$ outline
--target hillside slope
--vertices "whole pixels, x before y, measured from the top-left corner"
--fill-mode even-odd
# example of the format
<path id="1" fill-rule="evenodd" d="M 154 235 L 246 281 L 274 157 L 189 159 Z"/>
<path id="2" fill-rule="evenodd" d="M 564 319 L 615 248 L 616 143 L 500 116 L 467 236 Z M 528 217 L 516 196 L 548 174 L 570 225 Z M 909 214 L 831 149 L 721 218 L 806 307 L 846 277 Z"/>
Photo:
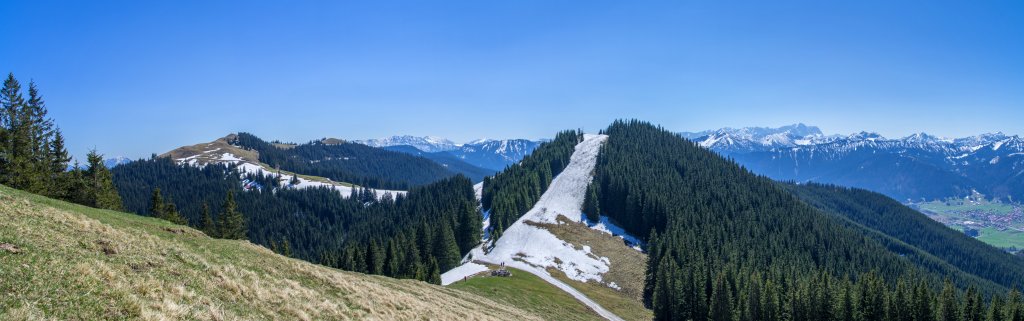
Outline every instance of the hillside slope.
<path id="1" fill-rule="evenodd" d="M 21 192 L 0 186 L 0 293 L 0 319 L 116 319 L 135 318 L 158 319 L 419 319 L 423 318 L 451 320 L 480 319 L 540 319 L 525 312 L 477 296 L 416 281 L 401 280 L 344 272 L 281 256 L 247 242 L 212 239 L 192 229 L 137 215 L 88 208 Z"/>

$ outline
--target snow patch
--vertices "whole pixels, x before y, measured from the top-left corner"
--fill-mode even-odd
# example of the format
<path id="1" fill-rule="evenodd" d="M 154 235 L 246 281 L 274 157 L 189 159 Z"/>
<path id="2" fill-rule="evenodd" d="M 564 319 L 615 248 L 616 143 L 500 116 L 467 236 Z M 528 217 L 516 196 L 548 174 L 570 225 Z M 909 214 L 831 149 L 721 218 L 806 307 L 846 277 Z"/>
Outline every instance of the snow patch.
<path id="1" fill-rule="evenodd" d="M 643 243 L 639 238 L 628 233 L 621 227 L 615 224 L 606 216 L 600 216 L 599 221 L 595 223 L 585 219 L 583 215 L 580 219 L 585 222 L 592 229 L 596 230 L 621 238 L 627 242 L 629 246 L 637 250 L 642 250 L 641 246 Z"/>
<path id="2" fill-rule="evenodd" d="M 441 275 L 441 285 L 449 285 L 462 279 L 488 270 L 486 266 L 476 263 L 470 262 L 454 268 L 442 274 Z"/>
<path id="3" fill-rule="evenodd" d="M 565 273 L 571 279 L 583 282 L 591 280 L 601 282 L 601 275 L 608 272 L 609 266 L 608 260 L 596 257 L 585 248 L 581 249 L 558 238 L 546 229 L 539 228 L 528 223 L 558 224 L 557 217 L 561 215 L 571 218 L 581 217 L 581 210 L 586 189 L 592 179 L 591 175 L 596 165 L 596 158 L 602 145 L 607 139 L 607 135 L 586 135 L 583 141 L 576 146 L 568 166 L 557 176 L 553 179 L 549 187 L 532 209 L 511 225 L 495 243 L 490 252 L 485 255 L 481 251 L 473 258 L 494 264 L 522 262 L 527 266 L 540 267 L 541 271 L 548 267 L 557 269 Z"/>

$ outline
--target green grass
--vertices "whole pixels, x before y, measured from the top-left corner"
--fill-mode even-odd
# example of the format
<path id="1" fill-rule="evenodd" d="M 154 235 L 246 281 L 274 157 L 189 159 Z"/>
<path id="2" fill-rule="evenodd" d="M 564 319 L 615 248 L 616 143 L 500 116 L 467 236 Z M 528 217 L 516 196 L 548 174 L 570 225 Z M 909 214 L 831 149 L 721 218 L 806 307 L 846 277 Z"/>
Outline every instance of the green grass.
<path id="1" fill-rule="evenodd" d="M 986 227 L 979 230 L 980 234 L 977 239 L 997 247 L 1005 248 L 1014 247 L 1018 249 L 1024 249 L 1024 232 L 1009 230 L 1005 230 L 1001 231 L 995 228 Z"/>
<path id="2" fill-rule="evenodd" d="M 557 279 L 573 287 L 609 311 L 626 320 L 653 320 L 653 312 L 645 308 L 641 301 L 629 298 L 622 293 L 606 286 L 595 282 L 581 282 L 570 279 L 560 271 L 549 269 L 549 273 Z"/>
<path id="3" fill-rule="evenodd" d="M 44 319 L 75 320 L 168 319 L 177 320 L 260 320 L 267 319 L 312 320 L 374 319 L 382 320 L 429 318 L 443 320 L 490 319 L 539 319 L 530 313 L 465 292 L 410 280 L 400 280 L 340 271 L 281 256 L 245 241 L 213 239 L 193 229 L 152 218 L 70 204 L 0 186 L 0 243 L 15 246 L 20 252 L 0 251 L 0 320 Z"/>
<path id="4" fill-rule="evenodd" d="M 603 320 L 600 316 L 568 294 L 538 277 L 520 270 L 509 268 L 513 275 L 509 277 L 498 277 L 484 276 L 471 278 L 465 281 L 453 283 L 449 287 L 486 297 L 498 302 L 503 302 L 523 310 L 539 315 L 548 320 Z"/>
<path id="5" fill-rule="evenodd" d="M 994 202 L 986 202 L 984 201 L 977 204 L 971 204 L 960 200 L 947 205 L 946 202 L 940 201 L 934 201 L 918 204 L 921 209 L 941 214 L 946 214 L 958 211 L 983 211 L 996 214 L 1006 214 L 1011 213 L 1014 207 L 1009 204 Z"/>

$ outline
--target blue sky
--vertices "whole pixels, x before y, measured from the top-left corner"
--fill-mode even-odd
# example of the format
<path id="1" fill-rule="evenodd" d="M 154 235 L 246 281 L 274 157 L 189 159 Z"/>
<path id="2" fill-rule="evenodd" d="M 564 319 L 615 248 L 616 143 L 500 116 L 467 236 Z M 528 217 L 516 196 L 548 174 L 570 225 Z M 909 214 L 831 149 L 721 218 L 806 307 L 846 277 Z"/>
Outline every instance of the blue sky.
<path id="1" fill-rule="evenodd" d="M 547 137 L 564 128 L 598 130 L 617 118 L 640 118 L 680 131 L 747 126 L 774 126 L 800 122 L 817 125 L 830 134 L 870 130 L 894 137 L 922 131 L 944 136 L 961 136 L 993 131 L 1021 134 L 1024 117 L 1024 1 L 664 1 L 548 1 L 277 2 L 177 1 L 6 1 L 0 4 L 0 72 L 12 72 L 24 82 L 35 78 L 57 123 L 62 127 L 76 156 L 94 147 L 106 154 L 143 157 L 182 145 L 208 141 L 234 131 L 248 131 L 269 139 L 304 141 L 320 137 L 367 138 L 396 134 L 433 135 L 464 141 L 481 137 Z"/>

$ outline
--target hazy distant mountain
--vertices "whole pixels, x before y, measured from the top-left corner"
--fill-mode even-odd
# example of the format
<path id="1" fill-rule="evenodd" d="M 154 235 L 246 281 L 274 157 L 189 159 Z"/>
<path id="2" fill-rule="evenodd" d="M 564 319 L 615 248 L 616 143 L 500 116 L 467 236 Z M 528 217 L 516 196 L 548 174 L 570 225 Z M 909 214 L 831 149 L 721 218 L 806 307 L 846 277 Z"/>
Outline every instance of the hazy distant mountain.
<path id="1" fill-rule="evenodd" d="M 699 144 L 733 158 L 754 172 L 780 180 L 812 181 L 866 188 L 880 192 L 900 200 L 932 199 L 968 195 L 972 189 L 988 195 L 1001 198 L 1024 199 L 1024 141 L 1018 136 L 1009 136 L 1002 133 L 988 133 L 964 138 L 942 138 L 922 133 L 894 139 L 886 138 L 876 133 L 862 132 L 844 136 L 834 135 L 826 136 L 817 127 L 799 124 L 777 128 L 730 128 L 694 133 L 680 133 Z"/>
<path id="2" fill-rule="evenodd" d="M 524 139 L 479 139 L 463 144 L 456 144 L 449 140 L 444 138 L 429 136 L 420 137 L 404 135 L 406 136 L 393 136 L 379 139 L 359 140 L 353 142 L 375 147 L 393 147 L 392 149 L 400 151 L 409 151 L 405 148 L 393 148 L 400 146 L 410 146 L 426 153 L 446 153 L 474 166 L 494 171 L 498 171 L 510 164 L 517 162 L 537 148 L 540 142 Z M 436 158 L 444 156 L 433 156 Z"/>
<path id="3" fill-rule="evenodd" d="M 112 168 L 119 165 L 130 163 L 132 160 L 126 157 L 120 156 L 117 157 L 104 160 L 104 165 L 108 168 Z"/>
<path id="4" fill-rule="evenodd" d="M 394 136 L 376 139 L 358 140 L 353 142 L 375 147 L 404 146 L 411 146 L 425 152 L 436 152 L 453 150 L 459 147 L 450 140 L 438 137 L 428 136 L 418 137 L 416 136 L 404 135 L 402 136 Z"/>

